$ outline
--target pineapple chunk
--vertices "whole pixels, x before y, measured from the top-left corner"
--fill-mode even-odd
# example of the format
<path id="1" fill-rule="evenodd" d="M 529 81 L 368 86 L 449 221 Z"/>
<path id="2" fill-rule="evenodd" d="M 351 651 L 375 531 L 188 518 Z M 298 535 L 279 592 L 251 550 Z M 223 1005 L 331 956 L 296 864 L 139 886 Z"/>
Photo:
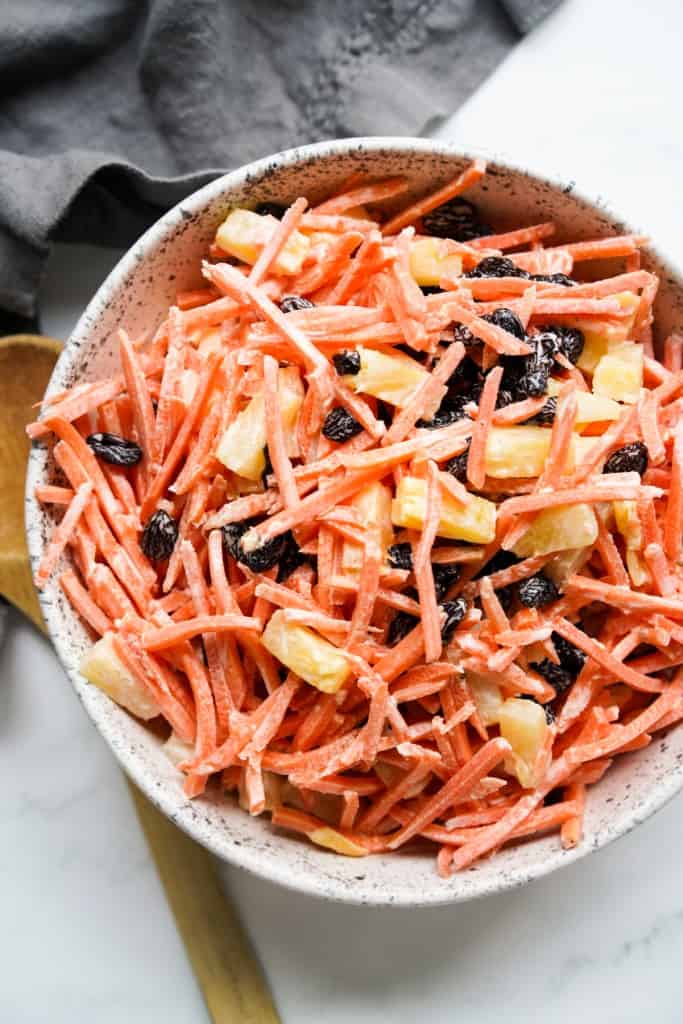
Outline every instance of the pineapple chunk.
<path id="1" fill-rule="evenodd" d="M 79 668 L 82 675 L 92 684 L 99 688 L 118 704 L 125 708 L 137 717 L 146 720 L 153 719 L 161 713 L 157 703 L 142 683 L 132 676 L 115 651 L 111 634 L 105 633 L 83 656 Z"/>
<path id="2" fill-rule="evenodd" d="M 260 481 L 265 465 L 266 428 L 264 399 L 262 394 L 256 394 L 223 434 L 216 451 L 216 456 L 226 467 L 239 476 L 251 481 Z M 304 389 L 297 367 L 289 366 L 278 369 L 278 389 L 281 417 L 289 454 L 295 441 L 294 426 L 303 401 Z"/>
<path id="3" fill-rule="evenodd" d="M 215 242 L 224 251 L 240 260 L 249 264 L 254 264 L 263 248 L 276 228 L 278 223 L 273 216 L 262 216 L 246 209 L 237 208 L 231 211 L 216 232 Z M 273 269 L 276 274 L 291 275 L 299 272 L 311 245 L 309 238 L 295 229 L 273 264 Z"/>
<path id="4" fill-rule="evenodd" d="M 367 534 L 374 536 L 384 555 L 393 540 L 393 531 L 391 517 L 392 493 L 389 487 L 376 481 L 368 485 L 357 494 L 351 504 L 359 517 Z M 345 570 L 360 570 L 363 559 L 363 549 L 352 542 L 344 542 L 341 564 Z"/>
<path id="5" fill-rule="evenodd" d="M 592 549 L 588 547 L 569 549 L 556 555 L 545 564 L 543 571 L 556 585 L 561 591 L 565 584 L 569 577 L 579 572 L 589 558 Z"/>
<path id="6" fill-rule="evenodd" d="M 518 557 L 523 558 L 593 545 L 597 539 L 598 527 L 595 514 L 591 506 L 586 503 L 545 509 L 538 514 L 530 527 L 514 547 L 513 551 Z"/>
<path id="7" fill-rule="evenodd" d="M 491 427 L 488 434 L 486 446 L 486 473 L 493 478 L 537 477 L 542 472 L 548 455 L 551 439 L 551 430 L 540 426 L 523 425 L 506 427 Z"/>
<path id="8" fill-rule="evenodd" d="M 485 677 L 473 672 L 467 672 L 467 680 L 471 694 L 482 722 L 486 727 L 498 723 L 500 712 L 503 706 L 503 701 L 499 686 Z"/>
<path id="9" fill-rule="evenodd" d="M 487 544 L 494 538 L 496 523 L 496 504 L 472 494 L 467 505 L 461 505 L 449 496 L 445 494 L 442 498 L 442 507 L 441 518 L 437 532 L 439 536 L 451 539 L 458 539 L 477 544 Z M 392 506 L 392 519 L 395 525 L 410 529 L 421 530 L 424 524 L 427 485 L 424 479 L 406 476 L 399 482 Z"/>
<path id="10" fill-rule="evenodd" d="M 638 296 L 628 291 L 614 295 L 622 309 L 628 310 L 630 315 L 617 324 L 609 325 L 599 320 L 589 320 L 583 317 L 570 325 L 580 328 L 584 336 L 584 348 L 577 362 L 579 368 L 588 373 L 593 373 L 600 359 L 613 346 L 628 339 L 639 302 Z M 571 321 L 565 321 L 569 325 Z"/>
<path id="11" fill-rule="evenodd" d="M 537 782 L 534 776 L 534 767 L 537 756 L 543 745 L 548 728 L 544 708 L 533 701 L 516 698 L 509 698 L 503 703 L 498 716 L 501 736 L 509 742 L 512 748 L 512 755 L 506 762 L 506 766 L 515 773 L 523 788 L 532 788 Z"/>
<path id="12" fill-rule="evenodd" d="M 458 253 L 448 253 L 448 242 L 434 237 L 419 238 L 410 244 L 410 271 L 417 284 L 424 286 L 438 286 L 441 278 L 445 276 L 454 277 L 460 276 L 462 269 L 462 258 Z"/>
<path id="13" fill-rule="evenodd" d="M 346 375 L 343 382 L 353 390 L 374 396 L 400 408 L 407 404 L 417 388 L 428 376 L 427 371 L 415 360 L 401 353 L 387 355 L 379 351 L 358 347 L 362 367 L 357 375 Z"/>
<path id="14" fill-rule="evenodd" d="M 283 611 L 276 611 L 271 617 L 262 636 L 261 641 L 268 651 L 288 668 L 310 684 L 325 693 L 334 693 L 340 690 L 350 675 L 350 665 L 345 656 L 331 644 L 309 628 L 293 623 L 288 623 L 285 619 Z"/>
<path id="15" fill-rule="evenodd" d="M 589 423 L 616 420 L 621 414 L 622 410 L 618 403 L 608 397 L 583 391 L 576 391 L 577 403 L 577 412 L 576 427 L 582 427 Z M 551 378 L 548 385 L 548 394 L 553 395 L 558 395 L 563 383 Z"/>
<path id="16" fill-rule="evenodd" d="M 650 584 L 652 580 L 649 570 L 646 564 L 638 551 L 627 548 L 625 555 L 626 566 L 632 582 L 635 587 L 641 587 Z"/>
<path id="17" fill-rule="evenodd" d="M 367 856 L 369 851 L 365 848 L 331 827 L 320 827 L 307 834 L 308 838 L 317 845 L 324 847 L 344 856 L 357 857 L 362 857 Z"/>
<path id="18" fill-rule="evenodd" d="M 637 402 L 643 383 L 643 349 L 639 343 L 625 341 L 609 349 L 608 353 L 601 358 L 595 369 L 593 380 L 593 390 L 596 395 L 604 395 L 616 400 L 630 404 Z"/>
<path id="19" fill-rule="evenodd" d="M 613 508 L 616 527 L 623 536 L 628 550 L 639 551 L 642 547 L 642 531 L 641 524 L 637 509 L 637 502 L 632 500 L 613 501 Z"/>

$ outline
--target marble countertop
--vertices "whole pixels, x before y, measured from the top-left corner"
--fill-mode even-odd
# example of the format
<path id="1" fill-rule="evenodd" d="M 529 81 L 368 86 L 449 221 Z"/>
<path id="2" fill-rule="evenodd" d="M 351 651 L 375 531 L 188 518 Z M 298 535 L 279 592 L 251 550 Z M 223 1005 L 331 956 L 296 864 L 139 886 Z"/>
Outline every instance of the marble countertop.
<path id="1" fill-rule="evenodd" d="M 325 904 L 287 892 L 226 867 L 222 873 L 263 961 L 285 1024 L 347 1024 L 410 1024 L 419 1019 L 476 1024 L 580 1021 L 584 1024 L 627 1024 L 655 1015 L 658 1024 L 680 1022 L 683 891 L 679 852 L 683 845 L 683 805 L 680 798 L 625 839 L 583 861 L 523 889 L 464 906 L 423 911 L 378 911 Z M 120 771 L 77 702 L 49 644 L 11 611 L 0 651 L 0 773 L 5 781 L 0 822 L 0 906 L 2 910 L 0 1020 L 9 1024 L 67 1024 L 87 1020 L 97 1024 L 201 1024 L 208 1019 L 135 818 Z M 566 0 L 562 8 L 511 54 L 495 74 L 437 134 L 467 148 L 484 148 L 540 170 L 570 178 L 646 228 L 671 253 L 683 233 L 678 177 L 683 164 L 683 137 L 678 129 L 683 8 L 676 0 L 660 0 L 644 14 L 629 0 Z M 66 337 L 81 309 L 118 256 L 112 252 L 60 246 L 51 259 L 43 291 L 44 330 Z"/>

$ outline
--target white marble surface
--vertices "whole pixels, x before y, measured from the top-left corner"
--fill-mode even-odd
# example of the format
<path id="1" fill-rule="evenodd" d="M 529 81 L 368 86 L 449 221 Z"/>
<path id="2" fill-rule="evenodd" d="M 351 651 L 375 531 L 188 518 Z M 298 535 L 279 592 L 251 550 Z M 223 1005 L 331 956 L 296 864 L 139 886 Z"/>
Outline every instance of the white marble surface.
<path id="1" fill-rule="evenodd" d="M 679 869 L 683 817 L 680 799 L 618 844 L 527 888 L 459 908 L 424 911 L 369 911 L 322 904 L 275 888 L 227 868 L 223 875 L 260 952 L 285 1024 L 415 1022 L 482 1024 L 580 1021 L 584 1024 L 630 1024 L 648 1015 L 660 1024 L 679 1022 L 683 944 L 683 881 Z M 0 825 L 0 1021 L 7 1024 L 122 1024 L 202 1024 L 207 1017 L 137 825 L 119 770 L 80 708 L 47 643 L 13 613 L 0 653 L 0 776 L 5 780 Z M 632 0 L 566 0 L 563 8 L 515 50 L 501 68 L 439 134 L 468 147 L 485 147 L 547 172 L 557 172 L 602 195 L 672 250 L 683 232 L 678 176 L 683 166 L 683 140 L 678 128 L 683 7 L 675 0 L 659 0 L 646 10 Z M 51 260 L 43 295 L 45 330 L 63 337 L 115 258 L 113 253 L 60 248 Z"/>

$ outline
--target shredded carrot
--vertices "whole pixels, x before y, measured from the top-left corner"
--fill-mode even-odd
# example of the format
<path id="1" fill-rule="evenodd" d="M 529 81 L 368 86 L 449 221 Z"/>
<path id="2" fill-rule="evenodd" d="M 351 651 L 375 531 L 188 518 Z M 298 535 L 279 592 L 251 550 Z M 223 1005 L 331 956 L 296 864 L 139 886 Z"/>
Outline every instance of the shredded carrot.
<path id="1" fill-rule="evenodd" d="M 480 159 L 475 159 L 458 177 L 435 192 L 410 206 L 383 225 L 382 230 L 385 236 L 395 234 L 404 227 L 413 223 L 425 214 L 446 202 L 460 195 L 484 176 L 486 169 L 486 162 Z"/>

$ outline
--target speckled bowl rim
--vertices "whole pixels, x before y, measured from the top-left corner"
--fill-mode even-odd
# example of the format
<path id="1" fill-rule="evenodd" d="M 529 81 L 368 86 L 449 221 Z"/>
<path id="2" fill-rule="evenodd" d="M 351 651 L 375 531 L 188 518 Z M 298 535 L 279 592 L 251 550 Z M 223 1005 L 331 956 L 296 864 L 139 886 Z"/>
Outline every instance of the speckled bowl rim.
<path id="1" fill-rule="evenodd" d="M 124 771 L 154 805 L 185 832 L 220 859 L 299 893 L 345 904 L 380 907 L 435 907 L 461 902 L 513 889 L 565 867 L 622 837 L 665 806 L 683 787 L 683 771 L 674 771 L 654 783 L 650 792 L 615 824 L 608 823 L 595 834 L 571 850 L 558 849 L 543 856 L 532 866 L 509 869 L 492 878 L 470 879 L 464 891 L 453 890 L 435 875 L 433 888 L 420 894 L 378 895 L 377 890 L 359 882 L 352 892 L 340 883 L 336 889 L 330 875 L 295 877 L 288 873 L 287 856 L 263 869 L 257 848 L 233 845 L 228 852 L 196 824 L 196 817 L 183 813 L 186 805 L 179 807 L 169 790 L 157 786 L 132 747 L 112 746 L 106 729 L 86 707 L 88 715 L 113 752 Z M 439 157 L 484 158 L 552 189 L 564 191 L 627 231 L 633 229 L 601 199 L 580 190 L 573 181 L 564 181 L 523 167 L 494 150 L 469 150 L 449 143 L 409 137 L 374 136 L 332 140 L 286 150 L 245 165 L 215 179 L 181 201 L 155 222 L 121 258 L 88 304 L 58 360 L 53 376 L 66 370 L 79 356 L 72 339 L 77 338 L 141 261 L 183 218 L 198 212 L 219 193 L 237 188 L 272 171 L 321 157 L 392 150 L 406 154 L 432 154 Z M 44 592 L 39 597 L 48 633 L 79 699 L 79 674 L 69 669 L 69 638 L 58 628 L 57 613 Z M 30 453 L 26 500 L 26 523 L 39 510 L 32 492 L 36 482 L 37 452 Z M 653 245 L 648 249 L 683 288 L 683 268 Z M 40 531 L 27 527 L 28 548 L 34 570 L 43 552 Z"/>

